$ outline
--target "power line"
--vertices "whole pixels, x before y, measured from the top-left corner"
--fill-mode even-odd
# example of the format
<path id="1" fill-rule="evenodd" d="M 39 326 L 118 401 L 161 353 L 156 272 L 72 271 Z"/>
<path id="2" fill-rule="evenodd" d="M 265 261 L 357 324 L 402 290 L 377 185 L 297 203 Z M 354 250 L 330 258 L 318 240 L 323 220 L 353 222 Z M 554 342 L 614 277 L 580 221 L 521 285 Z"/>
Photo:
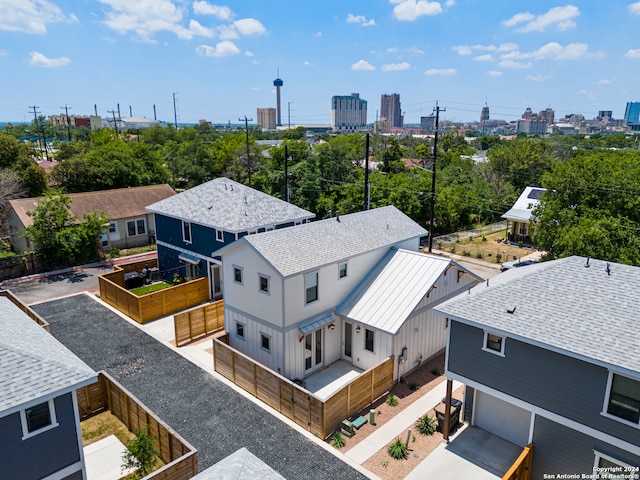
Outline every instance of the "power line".
<path id="1" fill-rule="evenodd" d="M 252 169 L 249 144 L 249 139 L 248 122 L 254 120 L 251 118 L 249 120 L 245 114 L 244 119 L 240 118 L 239 121 L 244 121 L 245 125 L 246 143 L 247 160 L 248 166 L 248 177 L 249 187 L 251 187 Z"/>

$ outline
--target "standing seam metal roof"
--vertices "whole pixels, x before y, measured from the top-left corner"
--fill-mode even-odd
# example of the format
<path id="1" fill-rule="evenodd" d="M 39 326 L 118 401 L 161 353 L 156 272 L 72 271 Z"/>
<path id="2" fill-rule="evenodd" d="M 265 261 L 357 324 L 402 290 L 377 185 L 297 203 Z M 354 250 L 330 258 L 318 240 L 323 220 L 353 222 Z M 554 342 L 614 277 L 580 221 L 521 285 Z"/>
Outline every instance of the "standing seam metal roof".
<path id="1" fill-rule="evenodd" d="M 234 233 L 288 222 L 299 221 L 316 217 L 313 213 L 229 179 L 225 178 L 218 178 L 187 190 L 174 196 L 147 206 L 148 211 L 223 230 Z"/>
<path id="2" fill-rule="evenodd" d="M 244 237 L 240 240 L 249 243 L 284 277 L 310 270 L 386 246 L 391 247 L 399 242 L 427 235 L 426 230 L 392 205 L 380 208 L 356 213 L 327 219 L 297 226 Z"/>
<path id="3" fill-rule="evenodd" d="M 491 286 L 480 285 L 471 290 L 472 294 L 459 296 L 435 308 L 438 313 L 463 322 L 516 337 L 523 341 L 562 351 L 585 359 L 625 369 L 640 375 L 640 336 L 638 332 L 640 317 L 638 310 L 638 293 L 640 289 L 640 267 L 626 265 L 590 259 L 587 267 L 587 258 L 573 256 L 519 269 L 499 275 Z M 514 307 L 515 311 L 511 314 L 506 311 Z M 610 275 L 606 271 L 608 264 Z"/>
<path id="4" fill-rule="evenodd" d="M 0 417 L 28 402 L 53 394 L 59 391 L 71 389 L 96 377 L 96 373 L 56 339 L 31 319 L 6 297 L 0 297 Z"/>
<path id="5" fill-rule="evenodd" d="M 510 210 L 501 216 L 501 218 L 520 221 L 530 221 L 533 209 L 539 204 L 539 193 L 547 190 L 541 187 L 534 187 L 528 186 L 523 191 Z M 533 195 L 534 198 L 529 198 Z"/>

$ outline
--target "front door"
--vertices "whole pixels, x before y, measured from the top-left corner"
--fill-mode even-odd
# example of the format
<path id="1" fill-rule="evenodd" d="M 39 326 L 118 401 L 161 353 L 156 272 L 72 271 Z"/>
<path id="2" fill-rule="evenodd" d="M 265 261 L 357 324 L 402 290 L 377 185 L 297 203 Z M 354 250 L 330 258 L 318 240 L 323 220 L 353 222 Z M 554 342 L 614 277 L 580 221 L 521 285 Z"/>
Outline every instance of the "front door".
<path id="1" fill-rule="evenodd" d="M 344 358 L 351 360 L 352 356 L 352 345 L 353 327 L 350 322 L 344 322 Z"/>
<path id="2" fill-rule="evenodd" d="M 222 290 L 221 269 L 221 265 L 215 264 L 211 264 L 210 267 L 211 276 L 210 274 L 211 297 L 214 301 L 222 298 Z"/>
<path id="3" fill-rule="evenodd" d="M 322 355 L 323 352 L 322 347 L 322 339 L 323 329 L 319 329 L 306 335 L 304 344 L 305 346 L 305 374 L 308 374 L 317 369 L 322 367 L 323 362 Z"/>

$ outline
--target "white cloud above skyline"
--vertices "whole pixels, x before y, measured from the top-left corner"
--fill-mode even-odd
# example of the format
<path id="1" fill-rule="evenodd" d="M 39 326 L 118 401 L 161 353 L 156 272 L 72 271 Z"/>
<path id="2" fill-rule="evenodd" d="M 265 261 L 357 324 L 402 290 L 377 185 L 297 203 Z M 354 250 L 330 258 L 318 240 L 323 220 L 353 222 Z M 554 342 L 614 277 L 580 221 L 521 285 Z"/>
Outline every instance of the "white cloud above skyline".
<path id="1" fill-rule="evenodd" d="M 0 3 L 0 30 L 20 32 L 31 34 L 43 35 L 47 33 L 47 25 L 52 23 L 63 22 L 76 22 L 77 18 L 72 14 L 66 16 L 58 6 L 53 3 L 46 0 L 2 0 Z"/>
<path id="2" fill-rule="evenodd" d="M 396 19 L 402 21 L 407 21 L 412 22 L 423 16 L 430 16 L 439 14 L 444 11 L 440 2 L 423 0 L 389 0 L 391 4 L 396 5 L 393 9 L 393 14 Z M 447 2 L 452 6 L 454 2 Z"/>
<path id="3" fill-rule="evenodd" d="M 195 14 L 202 15 L 211 15 L 216 17 L 221 20 L 231 20 L 235 15 L 229 7 L 225 6 L 213 5 L 205 1 L 195 1 L 193 4 L 193 10 Z"/>
<path id="4" fill-rule="evenodd" d="M 393 71 L 399 71 L 406 70 L 410 69 L 410 64 L 407 62 L 401 62 L 403 63 L 393 64 L 395 63 L 390 64 L 386 64 L 382 66 L 381 70 L 384 72 Z"/>
<path id="5" fill-rule="evenodd" d="M 437 69 L 433 68 L 425 71 L 424 74 L 428 76 L 438 75 L 449 76 L 457 74 L 457 70 L 452 68 L 442 69 Z"/>
<path id="6" fill-rule="evenodd" d="M 214 47 L 206 45 L 201 45 L 196 48 L 196 53 L 201 56 L 208 57 L 223 57 L 235 55 L 240 54 L 240 50 L 232 41 L 226 40 L 216 44 Z"/>
<path id="7" fill-rule="evenodd" d="M 371 19 L 367 20 L 366 16 L 360 15 L 354 15 L 350 13 L 349 13 L 346 19 L 347 23 L 358 24 L 364 27 L 371 26 L 375 26 L 376 24 L 375 20 Z"/>
<path id="8" fill-rule="evenodd" d="M 518 13 L 501 23 L 506 27 L 512 27 L 523 24 L 525 24 L 515 31 L 522 33 L 533 32 L 543 32 L 548 28 L 554 27 L 559 31 L 564 31 L 576 27 L 575 18 L 581 15 L 579 8 L 573 5 L 567 5 L 562 7 L 553 7 L 543 14 L 535 15 L 529 12 Z"/>
<path id="9" fill-rule="evenodd" d="M 45 55 L 39 52 L 30 52 L 29 57 L 29 64 L 33 66 L 41 67 L 54 68 L 65 66 L 70 64 L 71 60 L 67 57 L 51 58 L 46 57 Z"/>
<path id="10" fill-rule="evenodd" d="M 368 62 L 364 60 L 359 60 L 359 61 L 355 63 L 351 66 L 351 70 L 354 71 L 371 71 L 375 70 L 375 67 L 373 66 Z"/>

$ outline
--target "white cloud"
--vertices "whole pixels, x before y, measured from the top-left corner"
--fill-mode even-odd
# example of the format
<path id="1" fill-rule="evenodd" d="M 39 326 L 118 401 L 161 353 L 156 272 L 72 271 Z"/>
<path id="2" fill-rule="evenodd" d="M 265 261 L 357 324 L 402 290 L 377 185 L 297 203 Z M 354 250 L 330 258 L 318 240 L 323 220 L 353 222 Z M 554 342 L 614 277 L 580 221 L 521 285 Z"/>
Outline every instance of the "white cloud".
<path id="1" fill-rule="evenodd" d="M 536 31 L 541 32 L 545 31 L 548 27 L 555 27 L 558 31 L 563 31 L 576 26 L 574 19 L 580 15 L 579 8 L 573 5 L 568 5 L 560 7 L 554 7 L 550 9 L 545 13 L 540 15 L 534 15 L 529 12 L 520 13 L 515 15 L 509 19 L 502 22 L 505 27 L 512 27 L 521 24 L 525 24 L 516 31 L 520 32 L 531 32 Z"/>
<path id="2" fill-rule="evenodd" d="M 502 76 L 503 74 L 503 72 L 494 70 L 490 70 L 492 71 L 488 71 L 487 74 L 488 76 L 495 77 Z"/>
<path id="3" fill-rule="evenodd" d="M 31 34 L 44 34 L 47 32 L 46 25 L 52 23 L 66 21 L 74 22 L 78 19 L 72 14 L 67 17 L 63 14 L 59 7 L 47 0 L 2 0 L 0 3 L 0 9 L 2 13 L 0 16 L 0 30 L 25 32 Z"/>
<path id="4" fill-rule="evenodd" d="M 502 68 L 517 69 L 527 69 L 532 67 L 532 63 L 531 62 L 523 63 L 519 62 L 509 59 L 504 59 L 504 60 L 499 61 L 498 66 Z"/>
<path id="5" fill-rule="evenodd" d="M 350 13 L 349 13 L 347 17 L 347 23 L 352 23 L 359 24 L 364 27 L 369 26 L 375 26 L 376 24 L 375 20 L 373 19 L 367 20 L 365 16 L 361 15 L 354 15 Z"/>
<path id="6" fill-rule="evenodd" d="M 455 4 L 455 0 L 446 0 L 444 4 L 445 7 L 448 8 L 453 7 Z"/>
<path id="7" fill-rule="evenodd" d="M 234 21 L 233 25 L 238 31 L 242 35 L 257 35 L 262 34 L 266 32 L 264 25 L 259 21 L 253 18 L 248 18 Z"/>
<path id="8" fill-rule="evenodd" d="M 529 75 L 525 77 L 526 80 L 538 82 L 542 82 L 552 77 L 548 75 Z"/>
<path id="9" fill-rule="evenodd" d="M 460 46 L 455 46 L 451 47 L 453 51 L 457 52 L 460 55 L 470 55 L 472 54 L 472 50 L 470 46 L 464 45 L 458 45 Z"/>
<path id="10" fill-rule="evenodd" d="M 248 57 L 252 57 L 254 56 L 254 52 L 250 51 L 246 50 L 248 51 L 245 51 L 244 55 Z"/>
<path id="11" fill-rule="evenodd" d="M 226 40 L 236 39 L 240 37 L 240 36 L 236 28 L 232 25 L 225 25 L 217 27 L 217 31 L 218 35 L 221 39 Z"/>
<path id="12" fill-rule="evenodd" d="M 382 66 L 381 70 L 384 71 L 399 71 L 406 70 L 410 69 L 410 64 L 407 62 L 401 62 L 403 63 L 395 64 L 386 64 Z"/>
<path id="13" fill-rule="evenodd" d="M 386 52 L 390 53 L 394 53 L 398 51 L 397 47 L 389 47 L 391 48 L 387 48 Z"/>
<path id="14" fill-rule="evenodd" d="M 414 21 L 420 17 L 440 14 L 443 10 L 441 4 L 435 1 L 421 0 L 390 0 L 390 3 L 396 5 L 393 9 L 393 14 L 396 19 L 402 21 Z"/>
<path id="15" fill-rule="evenodd" d="M 424 55 L 425 52 L 422 50 L 416 47 L 411 47 L 407 50 L 410 55 Z"/>
<path id="16" fill-rule="evenodd" d="M 189 25 L 189 31 L 193 33 L 194 35 L 209 38 L 211 38 L 215 36 L 214 30 L 203 26 L 198 21 L 191 19 Z"/>
<path id="17" fill-rule="evenodd" d="M 458 70 L 449 68 L 450 69 L 429 69 L 424 72 L 424 74 L 429 76 L 436 75 L 440 75 L 449 76 L 454 75 L 458 72 L 456 71 Z"/>
<path id="18" fill-rule="evenodd" d="M 630 58 L 640 58 L 640 49 L 630 49 L 626 52 L 625 57 Z"/>
<path id="19" fill-rule="evenodd" d="M 212 15 L 222 20 L 229 20 L 233 18 L 234 14 L 232 10 L 229 7 L 225 6 L 212 5 L 205 1 L 195 1 L 193 4 L 193 10 L 195 14 L 202 15 Z"/>
<path id="20" fill-rule="evenodd" d="M 303 64 L 305 66 L 310 66 L 311 64 L 312 63 L 308 61 L 304 61 Z"/>
<path id="21" fill-rule="evenodd" d="M 352 65 L 351 68 L 354 71 L 368 71 L 375 70 L 375 67 L 374 67 L 368 62 L 364 60 L 360 60 Z"/>
<path id="22" fill-rule="evenodd" d="M 550 59 L 559 60 L 576 60 L 588 57 L 598 57 L 600 54 L 591 54 L 588 49 L 588 45 L 581 43 L 573 43 L 563 46 L 556 42 L 551 42 L 544 45 L 537 50 L 530 52 L 523 53 L 517 50 L 501 55 L 500 58 L 504 60 L 510 59 L 515 60 L 531 59 L 540 60 Z"/>
<path id="23" fill-rule="evenodd" d="M 213 47 L 206 45 L 201 45 L 196 48 L 196 53 L 201 56 L 210 57 L 221 57 L 235 55 L 241 52 L 239 49 L 233 42 L 229 41 L 223 41 L 218 43 Z"/>
<path id="24" fill-rule="evenodd" d="M 257 87 L 252 87 L 251 90 L 254 91 L 261 91 L 261 88 Z"/>
<path id="25" fill-rule="evenodd" d="M 490 62 L 491 62 L 495 61 L 494 57 L 490 54 L 485 54 L 473 58 L 473 61 Z"/>
<path id="26" fill-rule="evenodd" d="M 320 31 L 316 33 L 316 37 L 321 37 L 323 36 L 323 32 Z"/>
<path id="27" fill-rule="evenodd" d="M 505 43 L 497 46 L 495 45 L 461 45 L 453 46 L 452 50 L 456 51 L 459 55 L 471 55 L 475 49 L 475 51 L 484 51 L 507 52 L 512 51 L 518 49 L 518 44 L 514 43 Z"/>
<path id="28" fill-rule="evenodd" d="M 640 1 L 636 2 L 635 2 L 629 5 L 628 8 L 631 14 L 636 15 L 640 15 Z"/>
<path id="29" fill-rule="evenodd" d="M 65 66 L 71 63 L 71 60 L 67 57 L 52 58 L 48 58 L 43 54 L 39 52 L 30 52 L 29 57 L 29 64 L 33 66 L 46 67 L 54 68 L 57 67 Z"/>
<path id="30" fill-rule="evenodd" d="M 598 85 L 608 85 L 612 83 L 612 81 L 608 79 L 600 79 L 595 82 L 597 86 Z"/>

